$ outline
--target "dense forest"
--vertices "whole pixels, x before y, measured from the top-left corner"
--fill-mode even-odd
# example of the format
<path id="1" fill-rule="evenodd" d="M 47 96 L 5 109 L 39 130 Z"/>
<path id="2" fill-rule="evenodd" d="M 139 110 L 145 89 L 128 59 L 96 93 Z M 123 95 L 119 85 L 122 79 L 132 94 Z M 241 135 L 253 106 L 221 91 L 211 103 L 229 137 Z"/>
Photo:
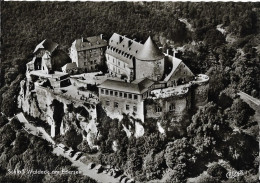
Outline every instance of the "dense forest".
<path id="1" fill-rule="evenodd" d="M 101 154 L 98 161 L 104 164 L 110 164 L 124 170 L 130 175 L 141 181 L 145 181 L 163 178 L 164 182 L 186 182 L 188 177 L 197 177 L 196 182 L 257 182 L 257 169 L 259 165 L 258 145 L 259 133 L 259 117 L 254 119 L 255 111 L 236 95 L 240 90 L 260 99 L 260 63 L 259 59 L 260 47 L 260 3 L 208 2 L 120 2 L 84 2 L 72 2 L 68 3 L 54 2 L 1 2 L 1 61 L 0 65 L 1 71 L 0 106 L 3 113 L 8 116 L 12 116 L 16 111 L 16 100 L 19 89 L 19 83 L 25 76 L 25 65 L 32 57 L 32 51 L 37 44 L 44 39 L 49 38 L 60 44 L 61 49 L 67 52 L 72 42 L 78 38 L 103 34 L 108 39 L 115 32 L 143 41 L 148 35 L 152 36 L 163 49 L 179 47 L 178 55 L 195 74 L 206 73 L 210 78 L 209 102 L 190 117 L 191 123 L 187 126 L 185 135 L 174 137 L 170 134 L 163 135 L 159 134 L 154 121 L 147 121 L 146 134 L 140 138 L 131 137 L 130 140 L 122 130 L 122 124 L 130 124 L 128 117 L 124 117 L 122 121 L 112 120 L 100 111 L 102 117 L 99 120 L 102 137 L 96 141 L 101 147 Z M 224 175 L 230 169 L 245 172 L 243 176 L 227 180 Z M 114 153 L 110 146 L 114 140 L 118 140 L 119 150 Z M 190 28 L 178 19 L 184 19 L 190 24 Z M 3 128 L 11 128 L 7 123 Z M 235 128 L 240 130 L 234 132 Z M 220 164 L 219 160 L 225 163 Z M 222 28 L 222 33 L 218 27 Z"/>

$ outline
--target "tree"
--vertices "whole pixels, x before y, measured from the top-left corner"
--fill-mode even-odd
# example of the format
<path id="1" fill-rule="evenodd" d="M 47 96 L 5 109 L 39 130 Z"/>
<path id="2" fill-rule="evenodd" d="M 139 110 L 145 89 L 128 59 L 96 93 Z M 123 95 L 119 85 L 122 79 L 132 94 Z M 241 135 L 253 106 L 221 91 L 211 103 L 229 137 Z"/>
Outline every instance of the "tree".
<path id="1" fill-rule="evenodd" d="M 242 99 L 238 98 L 234 100 L 232 106 L 228 109 L 225 112 L 229 120 L 233 121 L 234 124 L 240 127 L 247 124 L 250 117 L 255 114 L 255 111 L 246 103 L 242 100 Z"/>
<path id="2" fill-rule="evenodd" d="M 83 139 L 81 134 L 77 133 L 77 131 L 73 128 L 69 130 L 68 130 L 65 135 L 64 138 L 64 140 L 65 144 L 69 147 L 73 147 L 71 148 L 76 149 L 78 145 L 82 142 L 82 138 Z"/>
<path id="3" fill-rule="evenodd" d="M 204 156 L 208 156 L 212 155 L 213 151 L 223 142 L 225 138 L 227 138 L 229 134 L 231 131 L 231 129 L 228 124 L 225 120 L 223 113 L 219 107 L 214 103 L 210 102 L 198 110 L 196 114 L 192 116 L 192 122 L 188 127 L 187 129 L 188 135 L 191 139 L 191 141 L 195 148 L 197 153 L 205 153 Z"/>
<path id="4" fill-rule="evenodd" d="M 191 157 L 191 155 L 194 150 L 194 149 L 189 143 L 186 137 L 181 139 L 178 139 L 173 142 L 169 142 L 167 145 L 164 157 L 165 157 L 167 166 L 172 169 L 174 169 L 175 166 L 182 163 L 187 163 Z"/>
<path id="5" fill-rule="evenodd" d="M 161 179 L 163 174 L 163 172 L 166 168 L 167 167 L 165 162 L 164 155 L 164 151 L 162 151 L 157 154 L 154 151 L 154 149 L 150 149 L 152 150 L 144 157 L 144 163 L 143 168 L 146 175 L 147 180 L 156 179 Z"/>
<path id="6" fill-rule="evenodd" d="M 212 165 L 207 169 L 207 173 L 212 176 L 222 180 L 228 178 L 226 177 L 227 171 L 223 166 L 222 166 L 218 164 L 214 164 Z"/>
<path id="7" fill-rule="evenodd" d="M 28 146 L 30 143 L 27 137 L 24 132 L 17 132 L 15 141 L 13 149 L 15 154 L 19 155 L 20 154 L 24 152 L 28 147 Z"/>

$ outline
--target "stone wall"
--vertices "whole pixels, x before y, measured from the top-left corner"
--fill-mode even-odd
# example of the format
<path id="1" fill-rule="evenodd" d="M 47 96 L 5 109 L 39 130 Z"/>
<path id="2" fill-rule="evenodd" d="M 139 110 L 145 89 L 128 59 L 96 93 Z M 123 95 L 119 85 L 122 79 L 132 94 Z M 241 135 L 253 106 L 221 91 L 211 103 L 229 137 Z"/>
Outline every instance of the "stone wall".
<path id="1" fill-rule="evenodd" d="M 165 114 L 167 113 L 171 115 L 172 116 L 181 116 L 187 112 L 190 108 L 190 92 L 187 94 L 177 96 L 173 96 L 165 98 L 153 99 L 149 99 L 145 100 L 144 104 L 145 118 L 164 118 Z M 159 106 L 161 109 L 160 111 L 158 108 Z"/>
<path id="2" fill-rule="evenodd" d="M 138 95 L 138 99 L 137 100 L 119 97 L 109 95 L 101 94 L 100 90 L 99 88 L 99 98 L 103 108 L 111 118 L 117 118 L 121 119 L 123 113 L 125 114 L 129 114 L 129 115 L 141 120 L 142 121 L 144 121 L 143 102 L 140 95 Z M 115 103 L 118 103 L 118 106 L 116 107 L 115 108 Z M 129 108 L 127 110 L 126 106 L 127 104 Z M 135 111 L 134 107 L 135 105 L 136 109 Z"/>
<path id="3" fill-rule="evenodd" d="M 186 83 L 192 80 L 193 80 L 194 76 L 193 74 L 187 66 L 182 62 L 181 62 L 178 67 L 177 67 L 175 71 L 168 81 L 167 83 L 167 87 L 176 86 L 181 84 Z"/>
<path id="4" fill-rule="evenodd" d="M 206 83 L 201 83 L 197 84 L 192 87 L 193 89 L 193 94 L 192 92 L 193 97 L 192 95 L 193 101 L 192 99 L 193 106 L 197 108 L 197 107 L 205 105 L 208 101 L 208 94 L 209 86 L 208 82 L 204 82 Z"/>
<path id="5" fill-rule="evenodd" d="M 24 80 L 20 82 L 21 88 L 18 98 L 18 108 L 20 108 L 26 113 L 34 118 L 38 118 L 47 123 L 51 126 L 51 136 L 57 135 L 57 131 L 60 131 L 60 135 L 64 135 L 65 133 L 75 122 L 71 117 L 76 115 L 80 123 L 80 128 L 77 129 L 82 132 L 85 131 L 90 135 L 97 134 L 96 120 L 97 116 L 95 107 L 86 107 L 83 103 L 75 102 L 72 100 L 65 97 L 61 94 L 59 94 L 50 89 L 43 87 L 35 85 L 28 76 L 27 80 Z M 56 126 L 57 124 L 55 120 L 54 114 L 54 110 L 53 106 L 54 100 L 63 106 L 63 113 L 64 115 L 61 122 L 60 126 Z M 77 113 L 67 111 L 68 105 L 71 105 L 72 103 L 75 108 L 82 107 L 89 112 L 89 118 L 84 117 Z M 70 122 L 64 125 L 64 120 Z M 93 145 L 93 141 L 88 143 Z M 68 121 L 64 119 L 69 117 Z M 88 139 L 94 139 L 92 138 L 85 138 Z M 59 129 L 61 130 L 56 130 Z"/>

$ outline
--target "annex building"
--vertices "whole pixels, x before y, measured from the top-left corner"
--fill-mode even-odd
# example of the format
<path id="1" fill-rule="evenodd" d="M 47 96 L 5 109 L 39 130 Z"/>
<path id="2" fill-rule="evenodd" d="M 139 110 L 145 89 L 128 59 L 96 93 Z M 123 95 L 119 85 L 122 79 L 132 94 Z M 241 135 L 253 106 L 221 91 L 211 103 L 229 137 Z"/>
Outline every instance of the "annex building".
<path id="1" fill-rule="evenodd" d="M 71 47 L 70 50 L 70 57 L 73 63 L 76 63 L 77 69 L 80 73 L 93 72 L 99 71 L 105 64 L 105 52 L 107 44 L 107 41 L 103 39 L 102 35 L 98 36 L 94 36 L 85 38 L 77 39 L 73 42 Z M 71 65 L 67 67 L 74 67 L 74 65 Z"/>

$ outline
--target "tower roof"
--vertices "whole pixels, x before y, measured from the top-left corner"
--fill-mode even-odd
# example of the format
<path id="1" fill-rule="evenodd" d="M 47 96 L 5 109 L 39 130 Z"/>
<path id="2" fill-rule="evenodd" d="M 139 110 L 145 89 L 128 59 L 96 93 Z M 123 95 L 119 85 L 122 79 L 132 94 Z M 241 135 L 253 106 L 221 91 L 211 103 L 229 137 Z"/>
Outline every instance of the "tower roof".
<path id="1" fill-rule="evenodd" d="M 158 47 L 151 38 L 150 36 L 149 36 L 139 53 L 136 56 L 136 58 L 143 61 L 150 61 L 159 60 L 163 58 L 164 58 L 164 54 L 160 51 Z"/>

